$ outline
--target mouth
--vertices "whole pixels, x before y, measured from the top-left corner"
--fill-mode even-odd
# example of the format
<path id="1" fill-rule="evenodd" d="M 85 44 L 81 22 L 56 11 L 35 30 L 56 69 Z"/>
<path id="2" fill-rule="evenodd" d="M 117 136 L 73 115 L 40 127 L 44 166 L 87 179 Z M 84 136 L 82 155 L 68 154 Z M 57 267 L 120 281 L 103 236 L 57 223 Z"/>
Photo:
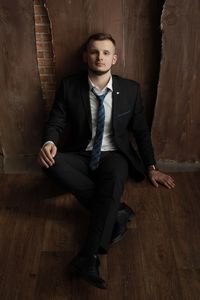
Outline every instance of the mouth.
<path id="1" fill-rule="evenodd" d="M 99 67 L 104 66 L 105 66 L 105 64 L 97 62 L 97 63 L 94 64 L 97 66 L 101 66 Z"/>

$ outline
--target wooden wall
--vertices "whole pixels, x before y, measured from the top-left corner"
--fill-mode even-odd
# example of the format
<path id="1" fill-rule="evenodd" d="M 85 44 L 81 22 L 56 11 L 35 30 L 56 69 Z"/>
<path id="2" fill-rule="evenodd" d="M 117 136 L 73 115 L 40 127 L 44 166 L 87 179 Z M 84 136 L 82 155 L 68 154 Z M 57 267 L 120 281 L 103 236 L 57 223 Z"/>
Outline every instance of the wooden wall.
<path id="1" fill-rule="evenodd" d="M 56 68 L 57 86 L 62 77 L 84 69 L 81 59 L 81 46 L 90 34 L 100 31 L 110 32 L 116 40 L 118 46 L 119 62 L 112 72 L 139 81 L 141 85 L 147 120 L 150 126 L 153 119 L 152 133 L 157 159 L 185 162 L 200 162 L 200 143 L 198 143 L 198 131 L 200 127 L 199 115 L 200 111 L 198 82 L 199 83 L 198 63 L 199 49 L 199 0 L 190 1 L 166 0 L 163 8 L 164 1 L 137 0 L 79 0 L 73 1 L 61 0 L 57 2 L 53 0 L 46 0 L 45 2 L 51 25 L 53 49 Z M 14 5 L 12 0 L 0 0 L 0 84 L 1 88 L 0 99 L 0 170 L 5 173 L 12 172 L 33 171 L 36 166 L 35 156 L 39 149 L 44 120 L 44 112 L 45 104 L 42 100 L 36 55 L 33 2 L 29 1 L 16 0 Z M 161 42 L 160 19 L 162 13 L 162 60 L 161 57 Z"/>
<path id="2" fill-rule="evenodd" d="M 0 166 L 1 172 L 7 173 L 12 172 L 33 171 L 36 166 L 35 160 L 35 156 L 40 146 L 40 142 L 42 130 L 43 116 L 43 105 L 41 97 L 41 90 L 37 65 L 35 46 L 34 28 L 33 1 L 28 1 L 16 0 L 14 4 L 12 0 L 0 1 L 0 89 Z"/>
<path id="3" fill-rule="evenodd" d="M 166 160 L 182 162 L 200 162 L 200 89 L 200 4 L 199 0 L 190 1 L 186 0 L 181 1 L 177 0 L 166 0 L 162 14 L 161 22 L 162 30 L 162 56 L 158 86 L 158 93 L 156 103 L 154 119 L 152 132 L 155 150 L 158 158 L 162 160 Z"/>

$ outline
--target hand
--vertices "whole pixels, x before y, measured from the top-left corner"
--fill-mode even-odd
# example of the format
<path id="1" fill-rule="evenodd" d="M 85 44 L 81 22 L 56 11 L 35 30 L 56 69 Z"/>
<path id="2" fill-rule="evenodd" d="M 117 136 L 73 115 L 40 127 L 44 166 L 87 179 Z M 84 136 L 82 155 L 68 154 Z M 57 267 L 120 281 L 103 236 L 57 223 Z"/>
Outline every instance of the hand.
<path id="1" fill-rule="evenodd" d="M 57 152 L 57 148 L 55 144 L 51 143 L 47 143 L 46 145 L 42 147 L 38 155 L 38 162 L 41 167 L 45 167 L 48 168 L 54 164 L 55 162 L 54 158 Z"/>
<path id="2" fill-rule="evenodd" d="M 162 184 L 163 185 L 167 188 L 170 189 L 175 187 L 175 183 L 173 178 L 170 176 L 157 170 L 149 170 L 148 173 L 149 178 L 152 184 L 156 187 L 158 187 L 158 183 Z"/>

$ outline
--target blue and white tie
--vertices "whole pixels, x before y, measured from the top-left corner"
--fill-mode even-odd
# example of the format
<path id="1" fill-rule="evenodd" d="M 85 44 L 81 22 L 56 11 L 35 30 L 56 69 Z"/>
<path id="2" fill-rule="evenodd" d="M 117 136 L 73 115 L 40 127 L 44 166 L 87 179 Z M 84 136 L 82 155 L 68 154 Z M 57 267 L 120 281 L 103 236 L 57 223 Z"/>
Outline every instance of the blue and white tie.
<path id="1" fill-rule="evenodd" d="M 106 96 L 109 91 L 107 88 L 105 93 L 101 95 L 97 95 L 94 90 L 93 88 L 92 91 L 98 101 L 97 124 L 96 122 L 96 135 L 95 135 L 93 147 L 91 155 L 91 159 L 89 165 L 92 170 L 94 170 L 98 167 L 101 155 L 101 149 L 103 137 L 104 128 L 105 118 L 105 111 L 103 102 Z"/>

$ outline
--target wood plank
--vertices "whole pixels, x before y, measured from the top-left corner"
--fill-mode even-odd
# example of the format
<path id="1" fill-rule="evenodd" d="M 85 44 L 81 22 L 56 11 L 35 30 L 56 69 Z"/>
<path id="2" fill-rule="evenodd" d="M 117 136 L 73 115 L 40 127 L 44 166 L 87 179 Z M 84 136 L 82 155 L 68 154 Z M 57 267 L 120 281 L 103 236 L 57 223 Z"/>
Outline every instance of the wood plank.
<path id="1" fill-rule="evenodd" d="M 200 286 L 199 282 L 200 276 L 199 269 L 200 271 L 200 259 L 199 255 L 200 247 L 200 241 L 199 237 L 200 227 L 200 207 L 199 203 L 200 195 L 200 190 L 199 186 L 200 178 L 200 173 L 193 174 L 187 173 L 189 174 L 179 174 L 178 180 L 178 184 L 171 197 L 166 201 L 163 195 L 163 203 L 166 221 L 169 229 L 169 235 L 171 239 L 173 250 L 175 257 L 178 272 L 183 293 L 183 299 L 197 299 L 197 295 L 200 295 Z M 182 191 L 184 186 L 184 192 Z"/>
<path id="2" fill-rule="evenodd" d="M 3 270 L 1 267 L 0 298 L 3 299 L 34 299 L 32 291 L 35 289 L 36 279 L 38 268 L 41 248 L 43 240 L 43 236 L 45 220 L 45 214 L 41 204 L 37 201 L 35 201 L 35 195 L 33 194 L 27 195 L 31 187 L 34 188 L 34 181 L 31 179 L 24 176 L 20 178 L 16 179 L 16 176 L 5 177 L 3 185 L 4 189 L 3 198 L 1 198 L 1 221 L 4 220 L 1 224 L 0 230 L 1 242 L 1 248 L 0 257 L 3 262 Z M 40 216 L 43 214 L 43 218 L 38 216 L 36 211 L 40 211 Z"/>
<path id="3" fill-rule="evenodd" d="M 55 198 L 52 202 L 52 198 L 51 201 L 52 205 L 49 206 L 48 216 L 45 226 L 45 233 L 42 251 L 50 251 L 54 252 L 63 251 L 67 251 L 70 249 L 75 252 L 78 252 L 82 245 L 87 232 L 88 222 L 88 214 L 85 209 L 80 206 L 77 202 L 72 195 L 67 194 Z M 74 226 L 74 220 L 79 220 L 76 222 L 76 226 Z"/>
<path id="4" fill-rule="evenodd" d="M 30 164 L 31 157 L 34 158 L 40 147 L 43 124 L 44 120 L 43 107 L 39 75 L 37 67 L 36 49 L 34 31 L 34 18 L 33 5 L 32 1 L 25 1 L 17 0 L 14 5 L 12 0 L 2 0 L 0 6 L 0 24 L 0 38 L 1 42 L 0 49 L 0 59 L 1 63 L 0 74 L 0 87 L 1 85 L 0 102 L 1 109 L 0 126 L 1 135 L 0 139 L 1 165 L 0 169 L 5 172 L 14 172 L 23 170 L 27 170 L 27 164 Z M 17 159 L 21 158 L 21 165 L 17 164 Z"/>
<path id="5" fill-rule="evenodd" d="M 200 83 L 199 70 L 199 55 L 200 33 L 199 28 L 200 24 L 199 11 L 199 1 L 195 0 L 191 2 L 186 0 L 180 2 L 176 0 L 166 0 L 161 19 L 163 35 L 162 36 L 162 56 L 155 112 L 152 133 L 155 151 L 158 159 L 182 162 L 199 162 L 200 145 L 199 140 L 199 136 L 200 120 L 199 116 L 200 108 L 200 102 L 196 99 L 200 99 L 200 92 L 199 87 Z"/>
<path id="6" fill-rule="evenodd" d="M 108 300 L 117 299 L 123 299 L 132 300 L 134 299 L 141 300 L 145 299 L 146 295 L 145 282 L 145 273 L 140 271 L 143 269 L 143 255 L 141 251 L 141 243 L 139 235 L 136 229 L 129 228 L 129 230 L 123 240 L 123 242 L 115 245 L 111 248 L 107 259 L 108 271 L 109 293 Z"/>
<path id="7" fill-rule="evenodd" d="M 49 251 L 47 252 L 42 252 L 41 255 L 40 264 L 39 275 L 35 292 L 35 299 L 41 300 L 52 299 L 66 300 L 70 299 L 83 300 L 102 299 L 102 297 L 106 299 L 109 294 L 109 290 L 100 290 L 92 286 L 81 280 L 75 279 L 70 276 L 68 266 L 74 255 L 74 253 L 68 251 L 64 251 L 54 252 Z"/>
<path id="8" fill-rule="evenodd" d="M 139 274 L 143 276 L 143 283 L 142 280 L 139 284 L 143 286 L 143 292 L 145 295 L 139 293 L 135 295 L 136 298 L 143 299 L 181 299 L 181 293 L 182 293 L 174 255 L 162 205 L 161 193 L 164 193 L 164 199 L 166 202 L 171 192 L 163 187 L 157 189 L 146 183 L 146 185 L 142 186 L 137 189 L 136 197 L 140 200 L 140 204 L 136 210 L 137 235 L 139 240 L 136 248 L 134 245 L 134 241 L 129 241 L 129 248 L 127 244 L 126 251 L 130 248 L 130 254 L 132 251 L 132 257 L 139 254 L 139 257 L 135 260 L 140 262 L 139 268 L 134 271 L 135 268 L 133 266 L 133 277 L 137 278 Z M 136 292 L 132 290 L 132 294 L 140 291 L 137 285 Z M 134 190 L 134 186 L 132 186 L 132 193 Z M 130 256 L 130 264 L 131 262 L 131 254 Z M 137 251 L 135 254 L 135 247 Z"/>

